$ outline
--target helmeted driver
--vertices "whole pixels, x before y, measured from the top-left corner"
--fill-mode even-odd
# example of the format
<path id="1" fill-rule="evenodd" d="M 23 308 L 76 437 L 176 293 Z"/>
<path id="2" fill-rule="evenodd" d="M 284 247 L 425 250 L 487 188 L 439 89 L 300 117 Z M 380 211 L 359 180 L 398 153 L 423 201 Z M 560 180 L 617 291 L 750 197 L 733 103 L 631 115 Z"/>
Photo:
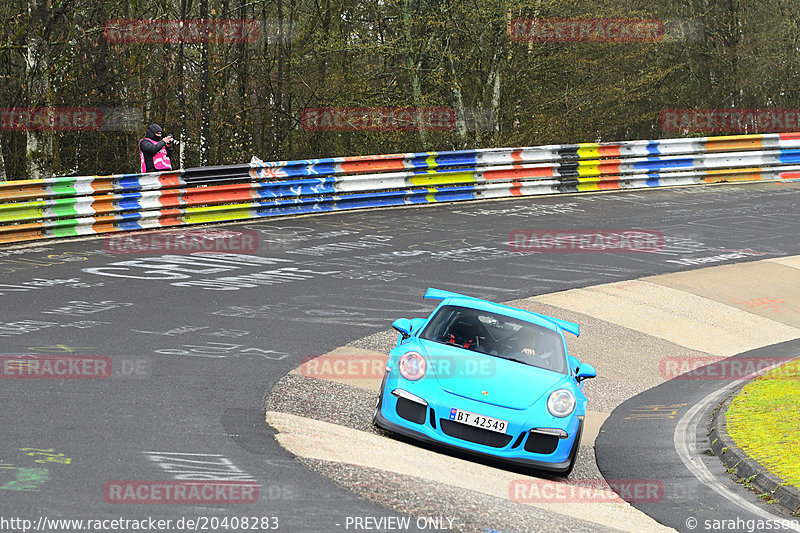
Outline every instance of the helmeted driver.
<path id="1" fill-rule="evenodd" d="M 546 339 L 539 333 L 530 329 L 524 329 L 517 338 L 517 345 L 519 350 L 524 354 L 530 356 L 535 356 L 540 362 L 548 362 L 554 353 Z"/>

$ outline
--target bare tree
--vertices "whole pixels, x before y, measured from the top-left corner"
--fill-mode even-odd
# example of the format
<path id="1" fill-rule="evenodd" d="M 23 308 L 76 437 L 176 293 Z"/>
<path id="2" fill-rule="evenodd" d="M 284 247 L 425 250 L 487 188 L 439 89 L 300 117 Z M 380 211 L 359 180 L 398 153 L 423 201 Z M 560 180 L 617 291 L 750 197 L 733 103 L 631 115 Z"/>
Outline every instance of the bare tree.
<path id="1" fill-rule="evenodd" d="M 209 165 L 210 153 L 210 124 L 211 118 L 210 93 L 209 39 L 203 39 L 201 46 L 201 79 L 200 102 L 200 165 L 205 166 Z M 200 0 L 200 16 L 202 20 L 208 20 L 208 0 Z"/>
<path id="2" fill-rule="evenodd" d="M 3 150 L 2 135 L 0 135 L 0 182 L 7 180 L 6 170 L 5 169 L 5 162 L 3 154 Z"/>
<path id="3" fill-rule="evenodd" d="M 52 93 L 49 71 L 49 54 L 48 43 L 50 15 L 47 0 L 28 0 L 28 29 L 26 59 L 26 77 L 29 106 L 33 108 L 40 107 L 50 107 L 52 103 Z M 29 179 L 37 179 L 48 178 L 52 176 L 54 133 L 45 126 L 41 132 L 31 128 L 27 132 L 26 157 L 27 171 Z"/>

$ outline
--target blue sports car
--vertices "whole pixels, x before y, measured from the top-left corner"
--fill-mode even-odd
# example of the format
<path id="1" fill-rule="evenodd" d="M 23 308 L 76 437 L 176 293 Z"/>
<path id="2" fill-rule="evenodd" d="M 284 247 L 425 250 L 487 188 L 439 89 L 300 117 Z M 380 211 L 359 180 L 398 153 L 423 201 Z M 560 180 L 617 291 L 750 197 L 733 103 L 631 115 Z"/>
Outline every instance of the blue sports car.
<path id="1" fill-rule="evenodd" d="M 378 427 L 417 439 L 512 463 L 568 475 L 574 466 L 582 432 L 587 401 L 582 389 L 582 381 L 596 376 L 595 368 L 568 355 L 563 331 L 579 336 L 579 325 L 555 318 L 437 289 L 428 289 L 424 297 L 442 301 L 428 318 L 398 319 L 392 325 L 400 334 L 395 348 L 390 351 L 373 420 Z"/>

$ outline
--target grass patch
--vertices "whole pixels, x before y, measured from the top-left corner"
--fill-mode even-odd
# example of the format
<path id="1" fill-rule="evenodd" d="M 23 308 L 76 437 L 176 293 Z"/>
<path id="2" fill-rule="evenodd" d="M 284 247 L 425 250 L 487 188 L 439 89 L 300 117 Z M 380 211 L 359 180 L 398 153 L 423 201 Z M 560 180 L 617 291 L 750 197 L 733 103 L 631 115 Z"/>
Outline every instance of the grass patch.
<path id="1" fill-rule="evenodd" d="M 738 446 L 751 457 L 790 485 L 800 488 L 800 360 L 795 360 L 760 377 L 744 387 L 731 403 L 726 415 L 728 431 Z"/>

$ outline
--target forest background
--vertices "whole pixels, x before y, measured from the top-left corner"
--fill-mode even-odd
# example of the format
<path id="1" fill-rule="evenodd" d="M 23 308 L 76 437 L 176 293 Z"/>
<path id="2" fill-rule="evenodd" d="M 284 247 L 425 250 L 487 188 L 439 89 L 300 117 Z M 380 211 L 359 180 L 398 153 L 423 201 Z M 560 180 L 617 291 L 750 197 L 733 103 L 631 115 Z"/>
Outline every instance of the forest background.
<path id="1" fill-rule="evenodd" d="M 138 142 L 147 124 L 155 121 L 180 140 L 176 163 L 183 167 L 245 163 L 255 156 L 265 161 L 354 155 L 656 138 L 733 133 L 800 130 L 800 3 L 771 0 L 752 2 L 732 0 L 579 1 L 523 0 L 81 0 L 4 0 L 0 5 L 0 113 L 0 180 L 139 172 Z M 717 110 L 717 122 L 685 120 L 695 110 Z M 751 120 L 732 124 L 724 110 L 751 110 Z M 634 32 L 654 25 L 658 31 L 643 38 Z M 755 112 L 774 113 L 772 119 L 759 120 Z"/>

